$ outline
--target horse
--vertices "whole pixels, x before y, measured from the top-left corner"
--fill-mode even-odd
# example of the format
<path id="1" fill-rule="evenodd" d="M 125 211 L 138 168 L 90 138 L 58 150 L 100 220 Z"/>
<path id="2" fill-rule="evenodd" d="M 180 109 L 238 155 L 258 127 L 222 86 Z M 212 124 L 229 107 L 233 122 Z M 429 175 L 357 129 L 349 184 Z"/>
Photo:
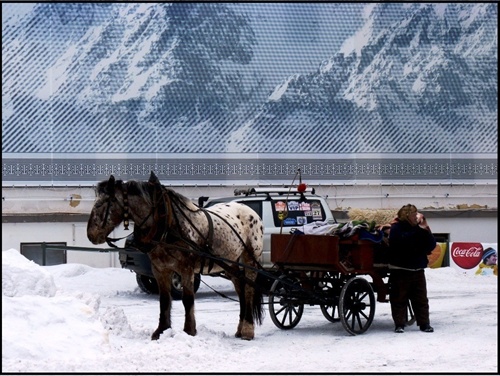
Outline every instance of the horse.
<path id="1" fill-rule="evenodd" d="M 194 313 L 194 280 L 196 274 L 222 273 L 231 280 L 239 299 L 240 309 L 236 337 L 246 340 L 254 339 L 255 323 L 261 324 L 263 319 L 263 291 L 256 286 L 263 246 L 263 223 L 258 214 L 248 206 L 234 202 L 218 204 L 207 209 L 197 206 L 189 199 L 170 188 L 163 186 L 152 171 L 148 182 L 115 180 L 112 174 L 108 180 L 100 181 L 96 187 L 96 200 L 91 211 L 87 226 L 87 237 L 95 245 L 114 241 L 107 236 L 123 221 L 126 230 L 131 220 L 134 224 L 133 234 L 135 246 L 148 254 L 151 261 L 153 274 L 158 283 L 159 291 L 160 314 L 158 327 L 151 336 L 151 340 L 158 340 L 164 330 L 171 328 L 171 308 L 172 304 L 171 289 L 172 273 L 176 272 L 181 276 L 183 291 L 182 301 L 185 311 L 184 331 L 191 336 L 196 335 L 196 323 Z"/>

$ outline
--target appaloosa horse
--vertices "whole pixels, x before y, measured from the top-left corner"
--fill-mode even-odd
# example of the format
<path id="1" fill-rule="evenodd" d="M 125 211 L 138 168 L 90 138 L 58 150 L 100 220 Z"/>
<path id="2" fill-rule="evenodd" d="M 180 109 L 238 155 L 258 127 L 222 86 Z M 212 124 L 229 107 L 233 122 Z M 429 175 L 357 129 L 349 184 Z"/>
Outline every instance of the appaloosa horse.
<path id="1" fill-rule="evenodd" d="M 152 335 L 152 340 L 158 339 L 165 329 L 171 328 L 171 289 L 172 273 L 176 271 L 181 277 L 183 288 L 182 300 L 185 310 L 184 331 L 191 335 L 196 335 L 196 325 L 194 313 L 194 283 L 195 273 L 211 273 L 224 272 L 232 281 L 239 298 L 240 310 L 238 327 L 235 336 L 248 340 L 254 339 L 254 322 L 261 323 L 263 316 L 263 291 L 255 286 L 263 243 L 263 224 L 259 216 L 248 206 L 233 202 L 215 205 L 207 209 L 199 208 L 187 198 L 171 189 L 162 186 L 153 171 L 148 182 L 128 181 L 117 180 L 111 175 L 109 180 L 98 183 L 96 190 L 97 197 L 89 218 L 87 229 L 88 239 L 94 244 L 100 244 L 111 241 L 108 236 L 122 221 L 127 229 L 130 221 L 134 221 L 134 236 L 135 246 L 149 255 L 154 276 L 158 283 L 160 295 L 160 315 L 158 327 Z"/>

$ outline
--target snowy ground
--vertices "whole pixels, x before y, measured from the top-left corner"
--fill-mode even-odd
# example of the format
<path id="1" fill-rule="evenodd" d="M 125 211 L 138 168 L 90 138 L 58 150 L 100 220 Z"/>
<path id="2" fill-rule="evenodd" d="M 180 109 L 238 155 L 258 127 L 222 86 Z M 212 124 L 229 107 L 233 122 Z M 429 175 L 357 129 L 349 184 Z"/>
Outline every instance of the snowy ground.
<path id="1" fill-rule="evenodd" d="M 174 301 L 172 314 L 173 328 L 165 332 L 158 341 L 151 341 L 150 336 L 156 327 L 159 311 L 157 296 L 149 296 L 139 290 L 133 274 L 127 270 L 112 268 L 99 269 L 77 264 L 41 267 L 29 261 L 14 250 L 2 251 L 2 372 L 102 372 L 151 373 L 155 372 L 268 373 L 272 372 L 379 373 L 399 372 L 408 373 L 496 373 L 498 369 L 498 330 L 497 277 L 464 275 L 452 268 L 426 269 L 434 333 L 422 333 L 413 325 L 403 334 L 394 334 L 389 303 L 377 303 L 374 322 L 365 334 L 350 336 L 340 323 L 331 323 L 325 319 L 318 306 L 306 306 L 303 317 L 297 327 L 291 330 L 281 330 L 274 325 L 267 310 L 263 325 L 256 328 L 256 337 L 252 342 L 234 338 L 238 315 L 238 303 L 218 296 L 202 283 L 196 299 L 197 336 L 191 338 L 182 331 L 184 314 L 181 301 Z M 204 282 L 234 298 L 230 283 L 221 278 L 203 277 Z"/>

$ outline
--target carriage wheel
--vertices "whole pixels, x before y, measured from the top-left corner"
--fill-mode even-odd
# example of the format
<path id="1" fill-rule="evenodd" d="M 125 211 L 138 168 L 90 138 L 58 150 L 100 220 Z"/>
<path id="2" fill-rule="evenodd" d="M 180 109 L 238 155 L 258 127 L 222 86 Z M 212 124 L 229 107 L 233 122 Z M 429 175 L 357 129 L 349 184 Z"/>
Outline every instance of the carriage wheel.
<path id="1" fill-rule="evenodd" d="M 287 276 L 283 275 L 274 281 L 270 291 L 268 304 L 270 316 L 273 322 L 279 329 L 292 329 L 298 324 L 303 314 L 304 306 L 299 300 L 297 296 L 297 292 L 302 290 L 299 282 Z"/>
<path id="2" fill-rule="evenodd" d="M 323 314 L 326 319 L 331 322 L 337 322 L 341 319 L 338 314 L 338 302 L 339 292 L 341 288 L 341 282 L 339 278 L 339 274 L 335 274 L 330 272 L 326 272 L 322 277 L 318 285 L 321 290 L 322 294 L 330 300 L 332 300 L 331 304 L 321 304 L 320 307 Z"/>
<path id="3" fill-rule="evenodd" d="M 375 312 L 375 298 L 373 290 L 369 282 L 362 278 L 356 277 L 347 281 L 343 287 L 340 294 L 339 309 L 339 314 L 344 327 L 351 335 L 361 334 L 365 332 L 370 326 L 373 320 Z"/>

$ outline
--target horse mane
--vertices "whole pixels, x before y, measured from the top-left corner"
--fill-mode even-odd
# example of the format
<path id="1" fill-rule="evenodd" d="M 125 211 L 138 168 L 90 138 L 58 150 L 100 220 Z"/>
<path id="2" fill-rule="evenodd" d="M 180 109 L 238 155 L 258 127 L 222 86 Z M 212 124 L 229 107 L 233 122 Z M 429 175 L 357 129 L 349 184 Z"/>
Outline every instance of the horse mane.
<path id="1" fill-rule="evenodd" d="M 107 193 L 106 189 L 105 189 L 107 186 L 107 181 L 102 181 L 97 184 L 96 189 L 97 194 L 100 194 Z"/>
<path id="2" fill-rule="evenodd" d="M 147 205 L 152 206 L 153 203 L 152 198 L 153 191 L 152 186 L 145 182 L 131 180 L 126 183 L 127 187 L 127 191 L 128 195 L 134 195 L 143 197 L 145 200 Z"/>
<path id="3" fill-rule="evenodd" d="M 153 205 L 153 198 L 154 186 L 148 182 L 136 181 L 132 180 L 127 182 L 128 195 L 138 195 L 143 197 L 146 201 L 148 205 Z M 174 190 L 165 186 L 160 184 L 163 192 L 167 192 L 168 196 L 175 201 L 183 203 L 185 207 L 189 208 L 190 210 L 194 210 L 199 209 L 190 199 Z M 117 185 L 120 181 L 117 181 Z"/>
<path id="4" fill-rule="evenodd" d="M 143 197 L 148 205 L 153 205 L 153 198 L 154 186 L 148 182 L 130 180 L 125 183 L 122 179 L 115 181 L 114 187 L 121 190 L 123 186 L 126 186 L 128 195 L 134 195 Z M 160 185 L 164 192 L 166 191 L 170 198 L 178 202 L 182 202 L 184 206 L 192 210 L 197 210 L 198 206 L 193 203 L 192 200 L 170 188 Z M 102 181 L 97 184 L 96 188 L 97 194 L 111 194 L 108 190 L 108 181 Z"/>
<path id="5" fill-rule="evenodd" d="M 169 196 L 175 200 L 173 201 L 183 202 L 184 206 L 191 210 L 197 210 L 198 206 L 193 203 L 190 199 L 183 195 L 171 189 L 164 186 L 163 185 L 163 189 L 168 192 Z"/>

